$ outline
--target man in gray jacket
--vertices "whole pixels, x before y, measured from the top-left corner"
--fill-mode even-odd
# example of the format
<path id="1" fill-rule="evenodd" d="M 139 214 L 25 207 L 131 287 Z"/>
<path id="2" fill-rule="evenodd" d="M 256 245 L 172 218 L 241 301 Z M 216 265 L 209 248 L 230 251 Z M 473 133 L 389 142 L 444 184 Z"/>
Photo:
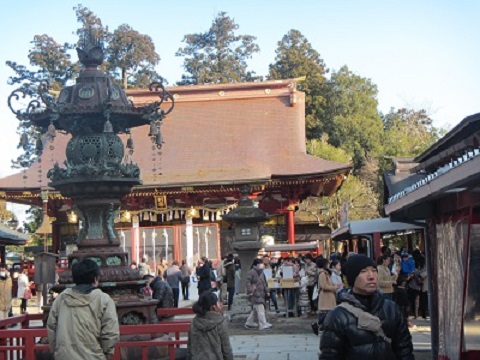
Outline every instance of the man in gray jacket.
<path id="1" fill-rule="evenodd" d="M 179 292 L 180 288 L 179 287 L 183 277 L 181 270 L 179 269 L 179 265 L 178 261 L 173 261 L 172 266 L 167 269 L 164 273 L 164 278 L 172 290 L 173 293 L 174 307 L 178 309 L 179 297 Z"/>
<path id="2" fill-rule="evenodd" d="M 96 263 L 89 259 L 84 259 L 72 266 L 72 276 L 76 286 L 65 290 L 57 297 L 51 308 L 47 323 L 48 337 L 50 348 L 56 360 L 111 359 L 114 353 L 114 348 L 119 339 L 119 325 L 114 302 L 110 296 L 97 288 L 98 284 L 99 269 Z"/>
<path id="3" fill-rule="evenodd" d="M 247 273 L 246 286 L 247 295 L 250 296 L 252 306 L 252 310 L 244 326 L 251 329 L 258 327 L 261 330 L 268 330 L 273 326 L 266 321 L 265 312 L 265 298 L 270 294 L 266 283 L 264 274 L 263 273 L 264 265 L 261 259 L 256 258 L 253 262 L 252 269 Z M 255 315 L 258 317 L 258 323 L 254 323 Z"/>

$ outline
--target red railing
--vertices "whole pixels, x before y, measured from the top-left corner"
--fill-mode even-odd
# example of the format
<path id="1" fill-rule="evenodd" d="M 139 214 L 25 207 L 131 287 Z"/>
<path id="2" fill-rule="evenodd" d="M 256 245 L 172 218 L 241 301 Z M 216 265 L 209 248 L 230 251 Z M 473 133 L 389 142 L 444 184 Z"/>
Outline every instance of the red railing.
<path id="1" fill-rule="evenodd" d="M 191 307 L 182 307 L 180 308 L 158 308 L 157 311 L 157 316 L 166 316 L 185 315 L 193 315 L 194 313 Z M 184 320 L 188 320 L 186 319 L 181 319 Z"/>
<path id="2" fill-rule="evenodd" d="M 30 321 L 43 319 L 43 314 L 25 314 L 5 319 L 0 321 L 0 360 L 11 360 L 15 359 L 34 360 L 36 357 L 36 352 L 42 350 L 49 350 L 48 344 L 41 344 L 37 343 L 39 339 L 47 337 L 47 330 L 41 326 L 31 326 Z M 113 360 L 120 360 L 121 356 L 120 349 L 125 348 L 141 348 L 141 360 L 148 360 L 148 348 L 160 346 L 168 348 L 168 358 L 171 360 L 175 359 L 175 349 L 185 345 L 189 342 L 185 336 L 190 327 L 191 319 L 187 318 L 173 321 L 166 321 L 156 324 L 120 326 L 120 336 L 148 335 L 166 334 L 173 335 L 174 339 L 164 340 L 164 339 L 140 341 L 121 341 L 117 343 Z M 179 308 L 177 309 L 159 309 L 158 314 L 162 316 L 187 315 L 193 314 L 192 308 Z M 16 326 L 20 325 L 22 329 L 9 329 L 9 326 Z M 180 334 L 184 334 L 183 340 Z"/>

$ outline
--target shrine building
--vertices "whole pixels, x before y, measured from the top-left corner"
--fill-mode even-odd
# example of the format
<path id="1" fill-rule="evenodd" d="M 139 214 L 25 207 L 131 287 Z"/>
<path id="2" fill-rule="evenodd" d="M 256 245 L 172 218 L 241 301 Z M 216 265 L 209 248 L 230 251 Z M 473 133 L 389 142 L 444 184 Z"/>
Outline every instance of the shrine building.
<path id="1" fill-rule="evenodd" d="M 145 256 L 150 263 L 157 263 L 161 258 L 182 260 L 186 257 L 185 214 L 193 207 L 200 216 L 193 219 L 194 231 L 194 258 L 204 255 L 213 260 L 229 252 L 232 233 L 227 222 L 222 221 L 222 216 L 235 207 L 240 196 L 240 187 L 250 186 L 252 199 L 270 215 L 270 220 L 262 225 L 260 234 L 277 244 L 284 244 L 325 239 L 316 225 L 295 230 L 295 211 L 300 203 L 308 197 L 330 196 L 337 191 L 350 172 L 352 166 L 315 157 L 306 153 L 305 122 L 305 93 L 296 90 L 296 79 L 273 81 L 227 84 L 168 87 L 174 99 L 174 109 L 163 122 L 162 129 L 164 144 L 160 150 L 150 141 L 148 125 L 132 129 L 130 135 L 121 135 L 123 142 L 130 144 L 126 160 L 138 164 L 142 183 L 123 199 L 116 220 L 116 228 L 123 247 L 130 255 L 132 261 L 139 261 Z M 57 162 L 61 167 L 65 160 L 65 150 L 69 137 L 58 132 L 55 141 L 47 144 L 39 160 L 22 172 L 0 179 L 0 200 L 46 208 L 51 224 L 51 252 L 56 253 L 68 252 L 73 248 L 80 224 L 70 201 L 48 185 L 47 173 Z M 131 90 L 127 92 L 136 106 L 155 102 L 156 94 L 147 90 Z"/>

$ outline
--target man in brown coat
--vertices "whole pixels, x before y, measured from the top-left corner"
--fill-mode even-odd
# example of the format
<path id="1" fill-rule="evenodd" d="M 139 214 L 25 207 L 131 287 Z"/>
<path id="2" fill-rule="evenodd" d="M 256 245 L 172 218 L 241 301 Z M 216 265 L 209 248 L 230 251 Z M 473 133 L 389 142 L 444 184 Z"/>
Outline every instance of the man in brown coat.
<path id="1" fill-rule="evenodd" d="M 265 297 L 268 296 L 269 292 L 265 279 L 265 277 L 263 273 L 264 265 L 261 259 L 256 258 L 253 262 L 252 269 L 247 273 L 246 286 L 247 295 L 249 295 L 252 303 L 252 310 L 245 324 L 246 328 L 252 329 L 258 326 L 259 330 L 268 330 L 273 326 L 266 321 L 265 312 Z M 258 323 L 253 322 L 256 314 L 258 319 Z"/>
<path id="2" fill-rule="evenodd" d="M 8 314 L 11 306 L 12 294 L 12 280 L 7 269 L 5 264 L 3 262 L 0 266 L 0 320 L 3 319 L 8 318 Z"/>

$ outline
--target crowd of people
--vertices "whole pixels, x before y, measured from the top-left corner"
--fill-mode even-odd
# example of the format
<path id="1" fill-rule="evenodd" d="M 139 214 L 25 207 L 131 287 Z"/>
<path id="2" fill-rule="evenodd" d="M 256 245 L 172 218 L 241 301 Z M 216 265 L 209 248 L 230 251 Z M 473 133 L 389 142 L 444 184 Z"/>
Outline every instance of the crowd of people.
<path id="1" fill-rule="evenodd" d="M 410 255 L 405 250 L 393 252 L 387 247 L 382 247 L 382 254 L 375 262 L 366 256 L 353 253 L 334 253 L 328 259 L 321 256 L 314 258 L 310 253 L 303 256 L 271 259 L 268 255 L 255 259 L 246 275 L 245 291 L 253 307 L 245 323 L 245 328 L 269 331 L 273 325 L 267 321 L 267 302 L 272 303 L 278 313 L 277 296 L 283 296 L 286 308 L 286 317 L 290 311 L 295 315 L 316 316 L 312 328 L 317 334 L 321 334 L 320 359 L 355 359 L 382 358 L 413 359 L 413 347 L 408 327 L 412 326 L 409 316 L 427 318 L 428 310 L 426 259 L 418 249 Z M 233 359 L 223 308 L 224 303 L 231 309 L 234 297 L 238 292 L 238 281 L 240 277 L 240 261 L 230 253 L 214 266 L 206 257 L 201 257 L 193 269 L 183 260 L 181 265 L 175 260 L 168 266 L 163 258 L 155 269 L 151 269 L 144 258 L 139 264 L 131 264 L 147 282 L 140 292 L 142 296 L 158 300 L 158 308 L 178 308 L 180 293 L 185 301 L 189 299 L 189 288 L 192 282 L 197 285 L 199 297 L 193 308 L 195 314 L 189 334 L 188 359 L 204 359 L 205 354 L 216 354 L 216 358 Z M 79 351 L 93 358 L 97 356 L 110 358 L 119 335 L 114 303 L 110 297 L 97 289 L 99 270 L 97 264 L 85 258 L 71 269 L 76 286 L 61 293 L 53 303 L 47 325 L 51 350 L 61 358 L 80 328 L 70 319 L 81 316 L 83 325 L 93 329 L 92 335 L 101 340 L 97 345 L 84 348 Z M 0 317 L 8 317 L 8 303 L 12 300 L 5 298 L 12 283 L 4 264 L 0 265 Z M 268 277 L 279 278 L 287 275 L 293 278 L 299 291 L 284 292 L 280 289 L 268 287 Z M 19 275 L 19 295 L 30 285 L 27 276 Z M 21 310 L 25 311 L 26 301 L 21 300 Z M 90 317 L 94 313 L 95 319 L 101 319 L 100 323 Z"/>

